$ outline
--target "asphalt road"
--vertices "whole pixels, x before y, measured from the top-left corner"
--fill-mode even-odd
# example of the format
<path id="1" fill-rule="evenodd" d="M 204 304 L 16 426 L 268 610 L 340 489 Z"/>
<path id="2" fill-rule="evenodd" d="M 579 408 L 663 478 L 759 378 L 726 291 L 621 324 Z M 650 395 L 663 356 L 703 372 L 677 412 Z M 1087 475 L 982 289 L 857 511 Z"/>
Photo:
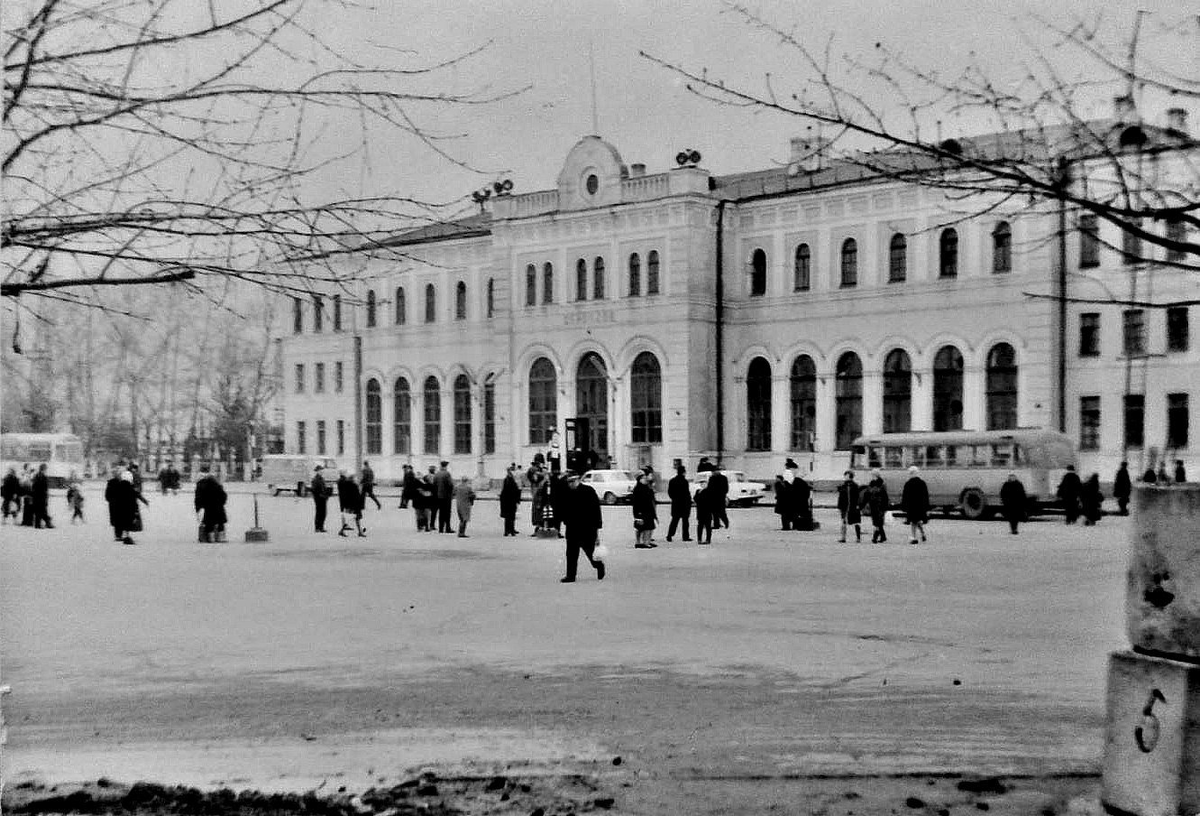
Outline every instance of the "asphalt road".
<path id="1" fill-rule="evenodd" d="M 311 501 L 284 497 L 259 499 L 268 543 L 241 542 L 253 518 L 249 495 L 232 496 L 229 544 L 197 544 L 190 496 L 152 497 L 137 547 L 112 542 L 99 494 L 89 494 L 86 525 L 48 530 L 0 528 L 0 681 L 13 687 L 3 704 L 10 734 L 2 765 L 7 783 L 111 778 L 286 790 L 365 788 L 427 766 L 467 773 L 518 767 L 532 773 L 589 772 L 618 791 L 621 813 L 749 813 L 794 779 L 973 773 L 1088 777 L 1100 767 L 1106 655 L 1122 648 L 1127 519 L 1106 518 L 1094 529 L 1037 521 L 1012 537 L 1002 522 L 933 521 L 928 544 L 911 547 L 897 524 L 887 545 L 837 544 L 832 511 L 817 511 L 825 530 L 782 533 L 770 508 L 731 510 L 732 531 L 719 531 L 708 548 L 680 542 L 635 551 L 629 508 L 605 509 L 608 577 L 599 583 L 584 563 L 578 583 L 564 586 L 562 542 L 530 537 L 526 502 L 518 538 L 503 538 L 495 503 L 479 503 L 467 537 L 415 532 L 410 510 L 368 511 L 366 539 L 311 533 Z M 57 521 L 69 516 L 56 498 Z"/>

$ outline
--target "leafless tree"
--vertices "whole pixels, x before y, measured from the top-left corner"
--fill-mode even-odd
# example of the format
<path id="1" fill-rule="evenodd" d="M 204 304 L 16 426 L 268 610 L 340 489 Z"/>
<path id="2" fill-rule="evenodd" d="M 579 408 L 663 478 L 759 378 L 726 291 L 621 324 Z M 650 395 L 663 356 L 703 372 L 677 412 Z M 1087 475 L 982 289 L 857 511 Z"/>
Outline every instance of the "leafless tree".
<path id="1" fill-rule="evenodd" d="M 2 159 L 7 209 L 0 234 L 4 296 L 38 295 L 78 300 L 92 298 L 95 288 L 179 282 L 201 285 L 205 277 L 238 278 L 281 290 L 306 291 L 315 279 L 344 280 L 344 265 L 311 261 L 367 247 L 403 226 L 440 219 L 449 205 L 395 194 L 324 198 L 314 182 L 361 153 L 372 138 L 385 138 L 393 158 L 407 144 L 459 165 L 446 139 L 424 123 L 450 106 L 486 104 L 520 91 L 454 91 L 453 68 L 486 47 L 421 65 L 415 55 L 390 47 L 385 65 L 340 52 L 322 36 L 321 24 L 350 10 L 349 0 L 147 0 L 15 0 L 6 4 Z"/>
<path id="2" fill-rule="evenodd" d="M 1104 44 L 1099 20 L 1063 28 L 1048 20 L 1036 21 L 1052 38 L 1047 47 L 1032 46 L 1019 75 L 1004 81 L 976 63 L 949 75 L 911 61 L 880 42 L 869 57 L 836 54 L 832 41 L 810 43 L 805 29 L 780 27 L 741 3 L 727 3 L 727 12 L 777 42 L 802 67 L 795 75 L 727 78 L 644 52 L 643 56 L 682 77 L 691 92 L 721 104 L 790 116 L 819 131 L 807 142 L 810 150 L 867 173 L 940 189 L 966 209 L 1060 206 L 1114 225 L 1137 240 L 1131 244 L 1156 249 L 1154 260 L 1200 272 L 1200 174 L 1197 144 L 1180 126 L 1180 114 L 1160 127 L 1139 120 L 1134 100 L 1143 93 L 1154 94 L 1170 105 L 1194 104 L 1200 97 L 1200 78 L 1192 73 L 1200 18 L 1193 16 L 1155 30 L 1158 37 L 1181 45 L 1169 53 L 1193 55 L 1178 66 L 1167 60 L 1157 63 L 1140 37 L 1141 13 L 1120 48 Z M 1093 119 L 1083 113 L 1100 89 L 1119 90 L 1123 112 L 1114 118 Z M 988 138 L 943 138 L 942 123 L 946 118 L 976 123 Z M 1067 73 L 1057 56 L 1072 52 L 1087 63 L 1086 71 Z"/>

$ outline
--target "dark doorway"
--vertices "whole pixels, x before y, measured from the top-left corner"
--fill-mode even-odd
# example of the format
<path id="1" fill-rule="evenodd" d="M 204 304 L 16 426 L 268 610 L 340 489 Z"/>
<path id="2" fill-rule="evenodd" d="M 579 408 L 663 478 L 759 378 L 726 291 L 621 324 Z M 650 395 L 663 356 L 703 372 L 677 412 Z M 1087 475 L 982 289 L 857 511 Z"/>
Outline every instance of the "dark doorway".
<path id="1" fill-rule="evenodd" d="M 579 365 L 576 377 L 576 417 L 587 419 L 587 439 L 580 440 L 588 451 L 594 451 L 601 462 L 608 461 L 608 448 L 607 427 L 608 421 L 607 374 L 604 362 L 595 352 L 585 354 Z"/>

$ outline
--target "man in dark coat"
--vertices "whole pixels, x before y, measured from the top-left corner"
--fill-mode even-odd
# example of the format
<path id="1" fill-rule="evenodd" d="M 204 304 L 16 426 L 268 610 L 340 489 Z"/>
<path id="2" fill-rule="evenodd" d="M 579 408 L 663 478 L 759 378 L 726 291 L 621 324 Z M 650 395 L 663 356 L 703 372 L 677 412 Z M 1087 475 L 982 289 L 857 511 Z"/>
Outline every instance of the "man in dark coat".
<path id="1" fill-rule="evenodd" d="M 54 526 L 48 512 L 49 498 L 49 482 L 46 474 L 47 465 L 42 463 L 33 477 L 31 487 L 31 494 L 33 510 L 34 528 L 53 528 Z"/>
<path id="2" fill-rule="evenodd" d="M 693 503 L 689 482 L 686 475 L 686 468 L 681 465 L 676 467 L 676 475 L 669 480 L 667 490 L 670 506 L 671 517 L 666 538 L 667 542 L 671 542 L 679 524 L 682 523 L 682 540 L 686 542 L 691 540 L 689 527 L 691 510 Z"/>
<path id="3" fill-rule="evenodd" d="M 785 480 L 783 475 L 779 474 L 775 478 L 774 487 L 774 513 L 780 516 L 781 529 L 785 531 L 790 530 L 795 516 L 795 511 L 792 494 L 792 486 Z"/>
<path id="4" fill-rule="evenodd" d="M 1098 521 L 1102 514 L 1103 495 L 1101 491 L 1098 474 L 1094 473 L 1081 485 L 1080 498 L 1080 503 L 1085 526 L 1092 526 Z"/>
<path id="5" fill-rule="evenodd" d="M 404 509 L 408 507 L 410 503 L 416 499 L 417 493 L 418 480 L 411 465 L 406 463 L 403 467 L 402 490 L 399 508 Z"/>
<path id="6" fill-rule="evenodd" d="M 3 523 L 7 523 L 9 517 L 13 517 L 15 525 L 19 517 L 21 485 L 15 469 L 10 467 L 0 486 L 0 499 L 2 503 Z"/>
<path id="7" fill-rule="evenodd" d="M 220 541 L 228 520 L 225 509 L 227 498 L 226 491 L 215 476 L 209 472 L 208 466 L 201 466 L 201 476 L 195 484 L 194 508 L 201 517 L 200 521 L 203 537 L 206 542 Z"/>
<path id="8" fill-rule="evenodd" d="M 106 485 L 105 498 L 109 506 L 110 524 L 113 528 L 115 541 L 120 541 L 127 545 L 132 545 L 136 543 L 129 534 L 133 525 L 133 518 L 136 513 L 137 499 L 133 489 L 131 473 L 126 479 L 121 467 L 117 466 L 112 469 L 112 475 Z"/>
<path id="9" fill-rule="evenodd" d="M 910 527 L 910 544 L 918 544 L 918 533 L 921 542 L 926 542 L 926 537 L 924 527 L 927 521 L 930 508 L 930 501 L 928 488 L 924 480 L 919 477 L 919 468 L 915 465 L 910 467 L 908 471 L 910 475 L 902 490 L 901 506 Z"/>
<path id="10" fill-rule="evenodd" d="M 885 526 L 886 513 L 890 505 L 890 501 L 885 484 L 879 472 L 875 471 L 861 497 L 861 505 L 868 510 L 874 528 L 873 533 L 872 543 L 882 543 L 887 541 Z"/>
<path id="11" fill-rule="evenodd" d="M 1128 516 L 1128 506 L 1132 490 L 1131 482 L 1131 478 L 1128 471 L 1128 462 L 1122 461 L 1114 478 L 1113 493 L 1114 498 L 1117 502 L 1119 514 L 1123 516 Z"/>
<path id="12" fill-rule="evenodd" d="M 1174 465 L 1174 482 L 1180 484 L 1187 482 L 1186 473 L 1183 460 L 1179 459 L 1176 459 Z"/>
<path id="13" fill-rule="evenodd" d="M 606 572 L 604 561 L 593 556 L 598 542 L 599 531 L 603 526 L 600 500 L 591 486 L 580 483 L 580 475 L 570 471 L 566 476 L 567 488 L 561 504 L 566 531 L 566 575 L 560 581 L 566 583 L 575 582 L 579 554 L 581 550 L 596 570 L 598 580 L 603 580 Z"/>
<path id="14" fill-rule="evenodd" d="M 347 516 L 351 516 L 354 520 L 354 525 L 358 535 L 362 538 L 367 534 L 361 523 L 363 503 L 362 496 L 358 485 L 353 478 L 347 471 L 343 470 L 339 475 L 337 490 L 342 523 L 338 536 L 347 537 L 347 531 L 351 528 L 347 520 Z"/>
<path id="15" fill-rule="evenodd" d="M 1081 481 L 1073 465 L 1067 465 L 1067 471 L 1063 476 L 1057 489 L 1057 496 L 1064 510 L 1066 524 L 1074 524 L 1078 518 L 1080 511 L 1080 503 Z"/>
<path id="16" fill-rule="evenodd" d="M 365 502 L 369 498 L 375 502 L 377 509 L 381 509 L 381 504 L 375 495 L 374 490 L 376 482 L 375 475 L 368 462 L 364 460 L 361 472 L 360 479 L 362 498 L 363 504 L 365 509 Z"/>
<path id="17" fill-rule="evenodd" d="M 434 480 L 435 496 L 438 504 L 437 513 L 438 532 L 447 533 L 454 533 L 451 516 L 455 484 L 448 468 L 448 461 L 442 460 Z"/>
<path id="18" fill-rule="evenodd" d="M 726 510 L 726 504 L 729 491 L 729 484 L 727 476 L 719 468 L 712 471 L 708 482 L 713 518 L 713 529 L 729 528 L 729 522 Z"/>
<path id="19" fill-rule="evenodd" d="M 315 532 L 326 532 L 325 525 L 327 514 L 327 507 L 329 492 L 327 484 L 322 472 L 322 465 L 316 465 L 310 487 L 310 491 L 314 502 L 314 524 Z"/>
<path id="20" fill-rule="evenodd" d="M 841 535 L 838 543 L 846 543 L 847 526 L 854 526 L 857 541 L 861 541 L 860 487 L 854 480 L 854 472 L 847 469 L 844 473 L 844 481 L 837 487 L 837 508 L 841 517 Z"/>
<path id="21" fill-rule="evenodd" d="M 1010 532 L 1014 535 L 1018 535 L 1018 525 L 1025 517 L 1027 498 L 1026 493 L 1022 484 L 1015 473 L 1010 473 L 1000 492 L 1000 497 L 1002 512 L 1010 527 Z"/>
<path id="22" fill-rule="evenodd" d="M 521 498 L 521 489 L 515 477 L 517 463 L 511 463 L 507 470 L 499 495 L 500 515 L 504 520 L 504 536 L 516 536 L 515 521 L 517 511 Z"/>

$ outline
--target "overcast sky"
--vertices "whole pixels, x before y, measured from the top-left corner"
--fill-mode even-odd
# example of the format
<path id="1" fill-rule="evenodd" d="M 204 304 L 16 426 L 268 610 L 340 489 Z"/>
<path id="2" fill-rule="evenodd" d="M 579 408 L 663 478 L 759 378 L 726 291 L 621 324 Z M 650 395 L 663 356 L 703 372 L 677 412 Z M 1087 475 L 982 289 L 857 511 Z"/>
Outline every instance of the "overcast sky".
<path id="1" fill-rule="evenodd" d="M 690 95 L 676 76 L 638 56 L 640 50 L 732 80 L 759 82 L 768 71 L 786 88 L 802 67 L 769 36 L 741 22 L 718 0 L 440 0 L 436 2 L 379 2 L 375 10 L 358 10 L 329 29 L 339 42 L 370 60 L 391 61 L 388 51 L 372 52 L 371 42 L 438 60 L 491 40 L 491 47 L 452 71 L 461 89 L 532 87 L 517 98 L 463 112 L 438 111 L 422 121 L 442 131 L 468 133 L 452 150 L 473 165 L 488 171 L 509 171 L 517 192 L 551 188 L 570 146 L 593 130 L 591 64 L 594 57 L 598 134 L 615 145 L 626 163 L 644 162 L 649 173 L 668 169 L 681 147 L 700 149 L 705 166 L 717 173 L 764 168 L 787 159 L 788 138 L 803 131 L 803 123 L 781 117 L 721 108 Z M 1179 24 L 1187 11 L 1177 2 L 1146 0 L 1138 4 L 1052 0 L 1031 4 L 932 0 L 809 0 L 803 3 L 774 1 L 751 5 L 785 27 L 794 25 L 810 44 L 822 45 L 832 36 L 834 54 L 868 54 L 881 41 L 920 64 L 953 71 L 973 55 L 1002 78 L 1031 55 L 1030 45 L 1047 46 L 1050 40 L 1034 13 L 1063 24 L 1102 17 L 1107 35 L 1126 40 L 1133 27 L 1135 7 L 1146 9 L 1140 34 L 1144 45 L 1160 40 L 1163 27 Z M 386 179 L 442 198 L 467 194 L 487 179 L 451 169 L 426 155 L 384 141 L 373 144 L 367 181 L 368 188 Z M 1189 53 L 1177 50 L 1164 58 L 1186 75 L 1197 76 L 1195 48 Z M 1099 89 L 1088 115 L 1106 116 L 1114 89 Z M 1084 64 L 1077 53 L 1054 52 L 1051 57 L 1070 74 Z M 1151 117 L 1160 119 L 1164 101 L 1153 100 Z M 946 135 L 965 123 L 946 122 Z M 348 190 L 365 179 L 345 178 Z"/>

